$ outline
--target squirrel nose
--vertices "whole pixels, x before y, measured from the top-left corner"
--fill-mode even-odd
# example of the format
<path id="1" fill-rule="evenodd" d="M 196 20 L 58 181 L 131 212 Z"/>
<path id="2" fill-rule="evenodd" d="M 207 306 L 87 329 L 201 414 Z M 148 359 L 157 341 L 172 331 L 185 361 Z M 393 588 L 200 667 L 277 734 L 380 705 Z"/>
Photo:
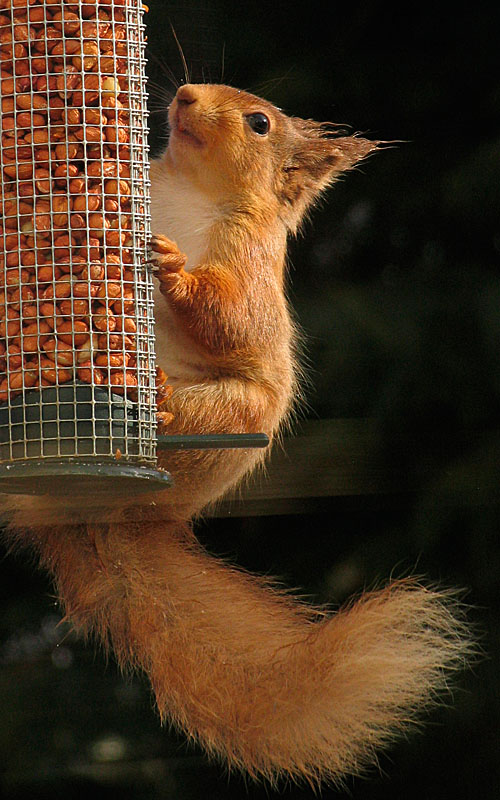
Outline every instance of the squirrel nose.
<path id="1" fill-rule="evenodd" d="M 178 90 L 176 95 L 177 103 L 185 105 L 189 105 L 197 101 L 197 99 L 195 87 L 191 84 L 183 84 Z"/>

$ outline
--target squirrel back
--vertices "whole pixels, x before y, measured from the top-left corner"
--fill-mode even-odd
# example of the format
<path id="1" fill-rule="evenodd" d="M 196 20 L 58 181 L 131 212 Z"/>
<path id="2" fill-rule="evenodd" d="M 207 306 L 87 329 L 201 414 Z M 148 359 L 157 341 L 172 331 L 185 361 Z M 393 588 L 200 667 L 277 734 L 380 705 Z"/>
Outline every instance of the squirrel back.
<path id="1" fill-rule="evenodd" d="M 10 509 L 10 546 L 30 549 L 53 577 L 60 601 L 76 630 L 114 651 L 120 667 L 140 669 L 149 677 L 161 718 L 172 721 L 209 752 L 256 777 L 338 781 L 376 761 L 375 751 L 407 727 L 447 684 L 449 673 L 460 666 L 472 646 L 454 597 L 411 580 L 394 582 L 332 615 L 279 590 L 271 581 L 247 573 L 208 555 L 198 543 L 189 520 L 254 468 L 262 457 L 260 451 L 179 451 L 164 458 L 176 484 L 159 497 L 110 505 L 107 516 L 80 523 L 50 499 L 16 498 Z M 298 392 L 295 334 L 284 292 L 287 237 L 295 233 L 308 209 L 331 182 L 378 146 L 358 136 L 333 136 L 328 125 L 288 117 L 266 101 L 230 87 L 182 85 L 169 110 L 171 133 L 166 154 L 152 165 L 154 263 L 158 279 L 157 314 L 159 361 L 174 389 L 168 406 L 174 418 L 166 433 L 264 432 L 274 439 L 289 416 Z"/>

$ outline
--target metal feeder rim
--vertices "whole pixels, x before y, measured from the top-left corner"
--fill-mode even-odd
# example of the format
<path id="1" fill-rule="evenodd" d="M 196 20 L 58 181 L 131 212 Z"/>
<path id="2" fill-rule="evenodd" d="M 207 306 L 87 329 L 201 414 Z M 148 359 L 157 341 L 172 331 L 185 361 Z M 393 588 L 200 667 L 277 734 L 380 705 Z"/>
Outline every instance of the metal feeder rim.
<path id="1" fill-rule="evenodd" d="M 115 460 L 98 462 L 94 461 L 43 458 L 45 459 L 0 464 L 0 493 L 40 495 L 49 494 L 60 496 L 78 497 L 91 504 L 95 502 L 104 503 L 109 496 L 143 494 L 167 489 L 173 482 L 170 474 L 166 471 L 139 465 L 121 464 Z"/>

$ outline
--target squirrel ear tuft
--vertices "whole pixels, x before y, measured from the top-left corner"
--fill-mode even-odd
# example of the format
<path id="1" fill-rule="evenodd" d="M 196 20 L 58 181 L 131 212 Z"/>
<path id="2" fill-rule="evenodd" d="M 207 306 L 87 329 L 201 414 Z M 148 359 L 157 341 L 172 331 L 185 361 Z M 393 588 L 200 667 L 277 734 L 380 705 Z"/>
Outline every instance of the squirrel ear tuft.
<path id="1" fill-rule="evenodd" d="M 381 142 L 368 140 L 361 137 L 353 136 L 344 136 L 334 139 L 327 139 L 322 141 L 329 143 L 331 153 L 325 156 L 325 160 L 326 164 L 330 163 L 330 171 L 329 180 L 334 180 L 337 175 L 352 168 L 358 163 L 376 150 Z"/>
<path id="2" fill-rule="evenodd" d="M 332 135 L 332 131 L 339 131 L 332 126 L 294 118 L 292 122 L 298 134 L 295 139 L 296 147 L 288 156 L 283 166 L 283 177 L 281 196 L 288 211 L 285 221 L 291 232 L 295 232 L 306 212 L 320 196 L 324 190 L 344 172 L 351 169 L 358 163 L 376 150 L 382 142 L 369 140 L 356 136 Z"/>

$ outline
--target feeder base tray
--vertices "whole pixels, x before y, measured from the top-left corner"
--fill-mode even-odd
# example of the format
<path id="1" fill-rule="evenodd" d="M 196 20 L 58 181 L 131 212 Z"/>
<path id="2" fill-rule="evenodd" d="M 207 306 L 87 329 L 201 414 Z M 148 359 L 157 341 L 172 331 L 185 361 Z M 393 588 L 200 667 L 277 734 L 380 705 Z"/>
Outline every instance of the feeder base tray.
<path id="1" fill-rule="evenodd" d="M 100 505 L 110 497 L 138 495 L 167 489 L 173 483 L 168 472 L 141 466 L 121 465 L 116 462 L 91 462 L 49 459 L 39 460 L 26 461 L 0 465 L 0 493 L 38 495 L 66 496 L 70 498 L 81 498 L 92 505 Z"/>

